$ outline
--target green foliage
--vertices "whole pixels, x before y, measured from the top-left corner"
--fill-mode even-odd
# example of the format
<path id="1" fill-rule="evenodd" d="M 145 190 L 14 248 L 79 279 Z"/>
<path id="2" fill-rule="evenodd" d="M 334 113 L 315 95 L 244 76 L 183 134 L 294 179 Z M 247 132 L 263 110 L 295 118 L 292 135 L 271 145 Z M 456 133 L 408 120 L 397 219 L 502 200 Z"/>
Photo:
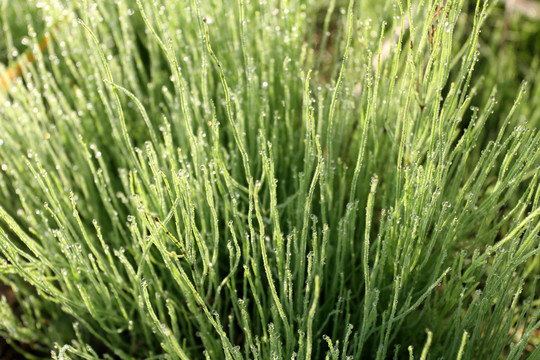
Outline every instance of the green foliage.
<path id="1" fill-rule="evenodd" d="M 36 4 L 3 0 L 1 50 L 7 54 L 3 74 L 16 74 L 0 91 L 0 281 L 13 289 L 17 303 L 0 300 L 0 334 L 26 357 L 152 359 L 385 359 L 389 358 L 538 359 L 540 297 L 537 282 L 540 265 L 540 113 L 536 105 L 540 95 L 539 55 L 518 44 L 538 47 L 540 24 L 486 3 L 461 0 L 409 2 L 288 0 L 183 1 L 43 1 Z M 32 56 L 20 57 L 13 47 L 26 44 Z M 509 36 L 518 23 L 527 29 L 522 38 Z M 20 14 L 28 10 L 28 31 L 22 31 Z"/>

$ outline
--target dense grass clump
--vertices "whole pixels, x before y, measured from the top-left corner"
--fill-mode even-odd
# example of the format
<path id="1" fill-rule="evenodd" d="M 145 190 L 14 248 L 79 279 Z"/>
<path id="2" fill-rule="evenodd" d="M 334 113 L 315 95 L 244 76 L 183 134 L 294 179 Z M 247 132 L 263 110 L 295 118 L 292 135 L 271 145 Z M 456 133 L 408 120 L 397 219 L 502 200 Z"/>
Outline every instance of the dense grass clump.
<path id="1" fill-rule="evenodd" d="M 540 292 L 537 282 L 540 269 L 540 71 L 540 22 L 513 8 L 481 1 L 210 0 L 2 1 L 0 8 L 0 246 L 0 336 L 25 358 L 82 359 L 441 359 L 540 359 Z"/>

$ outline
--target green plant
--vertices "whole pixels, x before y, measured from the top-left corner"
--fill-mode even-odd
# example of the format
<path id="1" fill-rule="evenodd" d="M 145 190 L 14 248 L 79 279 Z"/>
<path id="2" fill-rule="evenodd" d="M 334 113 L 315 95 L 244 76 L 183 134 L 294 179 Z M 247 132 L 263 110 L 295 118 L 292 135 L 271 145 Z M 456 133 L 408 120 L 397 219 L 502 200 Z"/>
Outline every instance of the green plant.
<path id="1" fill-rule="evenodd" d="M 540 297 L 538 291 L 540 212 L 538 73 L 527 74 L 530 83 L 503 89 L 516 100 L 509 108 L 497 106 L 497 72 L 475 68 L 481 58 L 481 28 L 487 21 L 503 34 L 505 25 L 487 15 L 499 9 L 481 1 L 378 2 L 286 0 L 236 1 L 48 1 L 38 2 L 32 16 L 52 33 L 37 32 L 31 24 L 25 36 L 11 17 L 2 17 L 5 39 L 0 39 L 0 47 L 22 71 L 0 90 L 0 280 L 15 290 L 17 305 L 0 300 L 0 335 L 27 357 L 80 358 L 280 359 L 411 358 L 538 358 L 540 350 L 530 348 L 538 339 Z M 9 56 L 23 35 L 33 54 L 30 61 Z M 26 4 L 4 0 L 3 14 L 20 13 Z M 54 39 L 43 49 L 43 35 Z M 528 24 L 539 32 L 540 24 Z"/>

